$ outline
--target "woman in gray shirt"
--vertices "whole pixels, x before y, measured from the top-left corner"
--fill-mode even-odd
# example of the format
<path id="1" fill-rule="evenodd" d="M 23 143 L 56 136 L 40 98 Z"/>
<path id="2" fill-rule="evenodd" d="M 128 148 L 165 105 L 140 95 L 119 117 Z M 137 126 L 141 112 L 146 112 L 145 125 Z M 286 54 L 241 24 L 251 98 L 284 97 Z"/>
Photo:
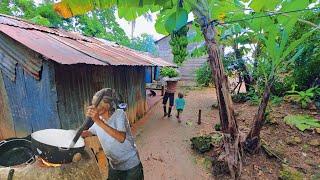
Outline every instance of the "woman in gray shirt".
<path id="1" fill-rule="evenodd" d="M 98 97 L 102 95 L 103 99 L 95 109 L 93 106 L 88 107 L 86 114 L 89 118 L 90 116 L 94 122 L 94 123 L 88 130 L 83 132 L 81 136 L 85 137 L 91 136 L 96 134 L 109 161 L 109 180 L 143 180 L 143 168 L 139 158 L 138 152 L 136 147 L 134 141 L 131 131 L 129 122 L 125 113 L 122 109 L 117 109 L 117 100 L 114 91 L 108 88 L 106 88 L 97 92 L 93 98 L 93 102 L 97 100 L 97 96 Z"/>

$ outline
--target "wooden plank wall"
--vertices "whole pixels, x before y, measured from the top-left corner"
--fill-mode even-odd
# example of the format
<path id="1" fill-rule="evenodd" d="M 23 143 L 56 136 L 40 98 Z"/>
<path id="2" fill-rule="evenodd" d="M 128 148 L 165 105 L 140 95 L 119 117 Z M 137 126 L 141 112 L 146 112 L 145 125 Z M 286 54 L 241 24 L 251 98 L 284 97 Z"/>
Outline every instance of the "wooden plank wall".
<path id="1" fill-rule="evenodd" d="M 85 119 L 84 110 L 91 100 L 95 92 L 103 88 L 114 88 L 125 102 L 128 103 L 128 116 L 131 122 L 133 122 L 137 119 L 143 116 L 146 111 L 146 101 L 144 75 L 144 67 L 126 66 L 98 66 L 81 64 L 73 65 L 67 65 L 55 64 L 55 75 L 58 99 L 58 108 L 61 125 L 63 129 L 73 129 L 79 127 Z"/>

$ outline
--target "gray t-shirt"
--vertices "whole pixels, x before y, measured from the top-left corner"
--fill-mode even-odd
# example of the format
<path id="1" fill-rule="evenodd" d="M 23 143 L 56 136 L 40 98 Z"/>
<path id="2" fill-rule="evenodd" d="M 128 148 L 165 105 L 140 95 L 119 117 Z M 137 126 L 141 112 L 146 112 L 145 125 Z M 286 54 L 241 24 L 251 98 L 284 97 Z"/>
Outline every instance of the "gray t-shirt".
<path id="1" fill-rule="evenodd" d="M 104 123 L 108 124 L 111 127 L 119 131 L 126 133 L 126 137 L 125 142 L 121 143 L 114 138 L 108 134 L 100 127 L 95 123 L 88 129 L 92 134 L 97 135 L 98 138 L 106 155 L 109 160 L 110 165 L 113 169 L 120 170 L 127 170 L 137 166 L 140 162 L 137 149 L 133 138 L 128 120 L 124 111 L 118 108 L 112 115 L 109 120 Z"/>

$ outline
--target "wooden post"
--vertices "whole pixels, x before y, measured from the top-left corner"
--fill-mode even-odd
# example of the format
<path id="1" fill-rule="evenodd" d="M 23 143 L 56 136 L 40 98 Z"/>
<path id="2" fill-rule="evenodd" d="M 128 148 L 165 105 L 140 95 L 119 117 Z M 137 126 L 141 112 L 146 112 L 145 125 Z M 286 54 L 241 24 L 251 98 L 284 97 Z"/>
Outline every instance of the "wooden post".
<path id="1" fill-rule="evenodd" d="M 201 109 L 199 109 L 198 118 L 198 125 L 202 124 L 201 123 Z"/>

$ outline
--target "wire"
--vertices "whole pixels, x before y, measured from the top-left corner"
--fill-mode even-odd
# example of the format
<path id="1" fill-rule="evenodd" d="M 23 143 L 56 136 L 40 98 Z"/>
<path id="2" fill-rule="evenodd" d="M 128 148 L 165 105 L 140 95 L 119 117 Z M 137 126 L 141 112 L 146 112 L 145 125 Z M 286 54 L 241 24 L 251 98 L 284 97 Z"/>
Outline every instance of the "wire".
<path id="1" fill-rule="evenodd" d="M 266 15 L 256 16 L 248 18 L 241 19 L 230 21 L 222 22 L 216 21 L 218 20 L 213 20 L 208 23 L 210 24 L 214 24 L 212 25 L 216 24 L 221 25 L 230 24 L 243 21 L 247 21 L 248 20 L 261 18 L 274 16 L 283 14 L 296 13 L 294 12 L 310 11 L 320 9 L 320 7 L 315 7 L 317 8 L 303 9 L 294 10 L 290 11 L 280 12 L 271 13 Z"/>

